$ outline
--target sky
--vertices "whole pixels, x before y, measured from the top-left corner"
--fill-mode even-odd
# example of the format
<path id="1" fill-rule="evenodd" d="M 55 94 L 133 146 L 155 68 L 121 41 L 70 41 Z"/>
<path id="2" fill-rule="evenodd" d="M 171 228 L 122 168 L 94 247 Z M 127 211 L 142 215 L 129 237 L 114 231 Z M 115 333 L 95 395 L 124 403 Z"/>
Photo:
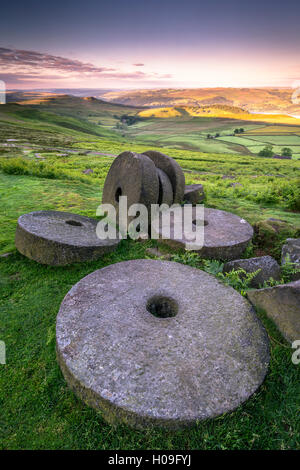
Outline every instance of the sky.
<path id="1" fill-rule="evenodd" d="M 33 0 L 7 2 L 1 5 L 0 50 L 0 80 L 4 81 L 8 89 L 87 88 L 129 89 L 136 88 L 242 87 L 271 86 L 275 87 L 292 86 L 300 80 L 300 0 L 251 0 L 212 0 L 204 2 L 200 0 L 89 0 L 83 1 L 71 0 L 44 2 Z"/>

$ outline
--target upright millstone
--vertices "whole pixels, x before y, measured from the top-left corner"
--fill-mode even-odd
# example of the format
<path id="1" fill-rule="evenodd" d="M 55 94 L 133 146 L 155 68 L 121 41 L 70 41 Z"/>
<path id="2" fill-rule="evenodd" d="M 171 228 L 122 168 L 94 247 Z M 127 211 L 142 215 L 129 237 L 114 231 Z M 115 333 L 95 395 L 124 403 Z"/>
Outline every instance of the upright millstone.
<path id="1" fill-rule="evenodd" d="M 169 178 L 166 173 L 158 168 L 157 167 L 157 172 L 159 180 L 159 194 L 158 201 L 157 201 L 159 205 L 163 204 L 167 204 L 169 206 L 173 204 L 173 190 L 171 182 Z"/>
<path id="2" fill-rule="evenodd" d="M 99 221 L 91 218 L 72 213 L 53 211 L 37 211 L 31 213 L 25 214 L 19 217 L 17 225 L 15 240 L 16 247 L 21 254 L 42 264 L 53 265 L 65 265 L 76 262 L 95 260 L 107 253 L 116 249 L 120 241 L 118 233 L 116 231 L 116 238 L 102 240 L 97 237 L 96 228 Z"/>
<path id="3" fill-rule="evenodd" d="M 269 364 L 269 348 L 267 334 L 248 301 L 232 288 L 221 283 L 214 277 L 196 268 L 173 262 L 154 260 L 133 260 L 110 265 L 87 276 L 77 283 L 68 293 L 62 303 L 57 318 L 56 332 L 58 361 L 67 382 L 74 392 L 90 406 L 102 410 L 104 417 L 111 423 L 124 422 L 134 427 L 145 428 L 154 425 L 170 428 L 179 428 L 196 424 L 198 420 L 211 418 L 233 410 L 250 397 L 263 381 Z"/>
<path id="4" fill-rule="evenodd" d="M 143 153 L 143 155 L 147 155 L 154 163 L 157 168 L 161 170 L 167 175 L 171 182 L 173 190 L 173 203 L 181 203 L 184 197 L 185 183 L 185 177 L 183 171 L 180 166 L 175 160 L 168 156 L 160 152 L 150 150 Z"/>
<path id="5" fill-rule="evenodd" d="M 151 211 L 151 204 L 156 204 L 159 196 L 159 180 L 155 166 L 151 159 L 145 155 L 137 154 L 133 152 L 123 152 L 113 161 L 106 178 L 103 191 L 102 204 L 111 204 L 115 207 L 118 221 L 119 213 L 119 204 L 120 196 L 127 196 L 127 201 L 128 207 L 134 204 L 139 203 L 145 205 L 150 215 Z M 128 215 L 128 223 L 134 218 Z"/>

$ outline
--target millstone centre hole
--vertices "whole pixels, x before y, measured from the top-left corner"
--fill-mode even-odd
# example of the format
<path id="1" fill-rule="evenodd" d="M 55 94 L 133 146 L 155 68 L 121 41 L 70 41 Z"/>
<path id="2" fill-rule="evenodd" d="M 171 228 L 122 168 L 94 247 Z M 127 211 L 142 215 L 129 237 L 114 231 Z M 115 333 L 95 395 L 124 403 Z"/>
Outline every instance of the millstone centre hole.
<path id="1" fill-rule="evenodd" d="M 69 225 L 74 226 L 82 226 L 82 223 L 74 220 L 68 220 L 65 222 Z"/>
<path id="2" fill-rule="evenodd" d="M 164 318 L 173 317 L 177 315 L 178 311 L 178 306 L 177 302 L 173 299 L 165 296 L 158 295 L 150 298 L 147 303 L 147 309 L 150 313 L 156 317 L 160 318 Z"/>
<path id="3" fill-rule="evenodd" d="M 197 226 L 201 226 L 202 225 L 206 226 L 208 225 L 208 221 L 207 220 L 203 220 L 205 221 L 195 219 L 195 220 L 192 221 L 193 225 Z"/>
<path id="4" fill-rule="evenodd" d="M 119 202 L 119 199 L 122 194 L 122 190 L 121 187 L 118 187 L 115 193 L 115 198 L 116 202 Z"/>

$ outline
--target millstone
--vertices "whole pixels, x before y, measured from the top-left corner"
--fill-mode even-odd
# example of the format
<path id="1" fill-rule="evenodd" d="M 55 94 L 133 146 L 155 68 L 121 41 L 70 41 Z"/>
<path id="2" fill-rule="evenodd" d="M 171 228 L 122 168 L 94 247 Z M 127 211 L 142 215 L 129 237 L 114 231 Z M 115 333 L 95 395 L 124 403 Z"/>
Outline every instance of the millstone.
<path id="1" fill-rule="evenodd" d="M 129 208 L 133 204 L 140 203 L 145 205 L 150 212 L 151 204 L 156 204 L 158 200 L 159 190 L 159 181 L 155 165 L 149 157 L 131 152 L 123 152 L 113 161 L 106 178 L 103 191 L 102 204 L 107 203 L 111 204 L 115 207 L 118 217 L 119 203 L 119 196 L 127 196 L 127 203 Z M 128 217 L 129 222 L 133 217 Z"/>
<path id="2" fill-rule="evenodd" d="M 183 171 L 180 166 L 175 160 L 168 156 L 162 153 L 155 151 L 150 150 L 143 153 L 143 155 L 147 155 L 154 163 L 156 167 L 160 169 L 166 173 L 170 180 L 172 185 L 174 198 L 173 202 L 178 203 L 182 202 L 184 196 L 185 182 L 185 177 Z"/>
<path id="3" fill-rule="evenodd" d="M 19 217 L 17 225 L 15 241 L 16 247 L 20 253 L 42 264 L 55 265 L 66 265 L 71 263 L 91 260 L 95 260 L 116 248 L 120 240 L 101 240 L 97 237 L 96 232 L 97 220 L 87 217 L 71 213 L 54 211 L 38 211 L 26 214 Z"/>
<path id="4" fill-rule="evenodd" d="M 239 258 L 242 254 L 253 236 L 253 228 L 247 221 L 231 213 L 215 209 L 208 208 L 204 208 L 204 244 L 202 248 L 192 248 L 191 251 L 198 252 L 200 256 L 204 258 L 230 260 Z M 153 220 L 153 230 L 158 238 L 158 242 L 166 244 L 174 248 L 181 249 L 185 249 L 188 239 L 193 236 L 192 232 L 187 233 L 187 237 L 176 238 L 174 234 L 174 217 L 170 208 L 170 238 L 162 238 L 163 226 L 160 219 L 159 224 Z M 196 218 L 196 207 L 193 207 L 193 213 Z M 183 211 L 183 207 L 178 207 L 176 211 Z M 193 222 L 197 223 L 196 219 Z M 161 219 L 161 212 L 159 216 Z"/>
<path id="5" fill-rule="evenodd" d="M 173 203 L 173 192 L 172 185 L 169 178 L 163 170 L 157 169 L 157 172 L 159 180 L 159 192 L 158 203 L 159 205 L 164 204 L 168 204 L 166 205 L 171 206 Z"/>
<path id="6" fill-rule="evenodd" d="M 105 419 L 112 423 L 124 422 L 134 427 L 143 428 L 154 425 L 170 428 L 178 428 L 195 424 L 199 420 L 211 418 L 232 410 L 250 397 L 264 380 L 269 360 L 269 350 L 266 332 L 246 299 L 233 289 L 220 283 L 212 276 L 200 270 L 178 263 L 156 260 L 133 260 L 110 265 L 85 277 L 72 288 L 63 300 L 57 318 L 57 357 L 66 380 L 75 393 L 89 405 L 102 411 Z"/>

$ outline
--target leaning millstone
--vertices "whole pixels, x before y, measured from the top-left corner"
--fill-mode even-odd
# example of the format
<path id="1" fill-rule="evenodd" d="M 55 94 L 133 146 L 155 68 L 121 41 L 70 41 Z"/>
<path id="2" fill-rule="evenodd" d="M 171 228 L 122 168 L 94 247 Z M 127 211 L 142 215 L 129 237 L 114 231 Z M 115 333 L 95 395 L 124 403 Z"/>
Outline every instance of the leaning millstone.
<path id="1" fill-rule="evenodd" d="M 103 191 L 102 204 L 111 204 L 116 208 L 117 219 L 119 215 L 119 202 L 120 196 L 127 196 L 127 203 L 128 207 L 136 203 L 144 204 L 150 213 L 151 204 L 157 204 L 159 193 L 159 181 L 155 165 L 149 157 L 131 152 L 123 152 L 113 161 L 106 178 Z M 128 216 L 128 223 L 135 217 Z"/>
<path id="2" fill-rule="evenodd" d="M 289 258 L 290 262 L 294 263 L 294 266 L 297 270 L 300 269 L 300 238 L 294 239 L 296 238 L 288 238 L 282 248 L 282 252 L 281 261 L 282 265 L 286 264 L 286 262 Z M 300 279 L 300 272 L 296 272 L 296 273 L 292 275 L 292 280 L 296 280 Z"/>
<path id="3" fill-rule="evenodd" d="M 203 187 L 201 184 L 193 184 L 191 185 L 186 185 L 185 187 L 184 198 L 183 198 L 185 202 L 195 205 L 203 202 L 205 198 Z"/>
<path id="4" fill-rule="evenodd" d="M 173 190 L 173 202 L 178 203 L 182 202 L 184 194 L 185 182 L 185 177 L 182 169 L 178 163 L 172 158 L 162 153 L 155 151 L 150 150 L 143 153 L 143 155 L 146 155 L 154 162 L 155 166 L 165 172 L 169 178 L 171 182 Z"/>
<path id="5" fill-rule="evenodd" d="M 103 255 L 116 249 L 120 241 L 119 239 L 110 239 L 102 240 L 97 237 L 96 232 L 96 228 L 99 221 L 91 218 L 71 213 L 54 211 L 37 211 L 31 213 L 25 214 L 19 217 L 17 225 L 15 241 L 16 247 L 21 254 L 42 264 L 53 265 L 65 265 L 76 262 L 95 260 Z"/>
<path id="6" fill-rule="evenodd" d="M 197 252 L 201 257 L 213 259 L 230 260 L 240 258 L 253 236 L 253 230 L 250 224 L 246 220 L 228 212 L 215 209 L 204 208 L 204 221 L 198 220 L 196 216 L 196 207 L 192 207 L 193 222 L 192 227 L 183 227 L 184 231 L 181 228 L 185 206 L 181 207 L 171 208 L 169 210 L 160 212 L 152 221 L 152 230 L 153 238 L 157 238 L 159 243 L 167 244 L 169 246 L 176 249 L 186 249 Z M 196 226 L 201 227 L 204 232 L 204 239 L 202 244 L 194 243 Z"/>
<path id="7" fill-rule="evenodd" d="M 173 190 L 171 182 L 169 178 L 166 173 L 158 168 L 157 167 L 157 172 L 159 180 L 159 192 L 158 203 L 159 205 L 163 204 L 167 204 L 169 206 L 173 204 Z"/>
<path id="8" fill-rule="evenodd" d="M 250 397 L 263 382 L 269 364 L 269 346 L 266 332 L 247 300 L 232 288 L 221 283 L 214 277 L 198 269 L 174 262 L 155 260 L 133 260 L 110 265 L 85 277 L 72 288 L 63 300 L 57 318 L 56 336 L 57 340 L 57 358 L 66 380 L 75 393 L 89 405 L 102 411 L 105 418 L 111 423 L 123 422 L 140 429 L 155 425 L 171 428 L 178 428 L 196 424 L 198 420 L 214 417 L 233 410 Z"/>
<path id="9" fill-rule="evenodd" d="M 276 260 L 270 256 L 263 256 L 254 258 L 234 260 L 226 263 L 223 268 L 223 272 L 229 272 L 233 270 L 243 269 L 247 273 L 252 273 L 256 271 L 260 270 L 257 274 L 251 281 L 250 286 L 253 287 L 259 287 L 263 285 L 265 281 L 272 279 L 278 281 L 280 280 L 281 276 L 280 267 Z"/>
<path id="10" fill-rule="evenodd" d="M 248 291 L 247 296 L 254 306 L 264 310 L 268 316 L 272 319 L 284 337 L 290 342 L 300 339 L 300 280 L 289 283 L 268 288 L 250 291 Z"/>

